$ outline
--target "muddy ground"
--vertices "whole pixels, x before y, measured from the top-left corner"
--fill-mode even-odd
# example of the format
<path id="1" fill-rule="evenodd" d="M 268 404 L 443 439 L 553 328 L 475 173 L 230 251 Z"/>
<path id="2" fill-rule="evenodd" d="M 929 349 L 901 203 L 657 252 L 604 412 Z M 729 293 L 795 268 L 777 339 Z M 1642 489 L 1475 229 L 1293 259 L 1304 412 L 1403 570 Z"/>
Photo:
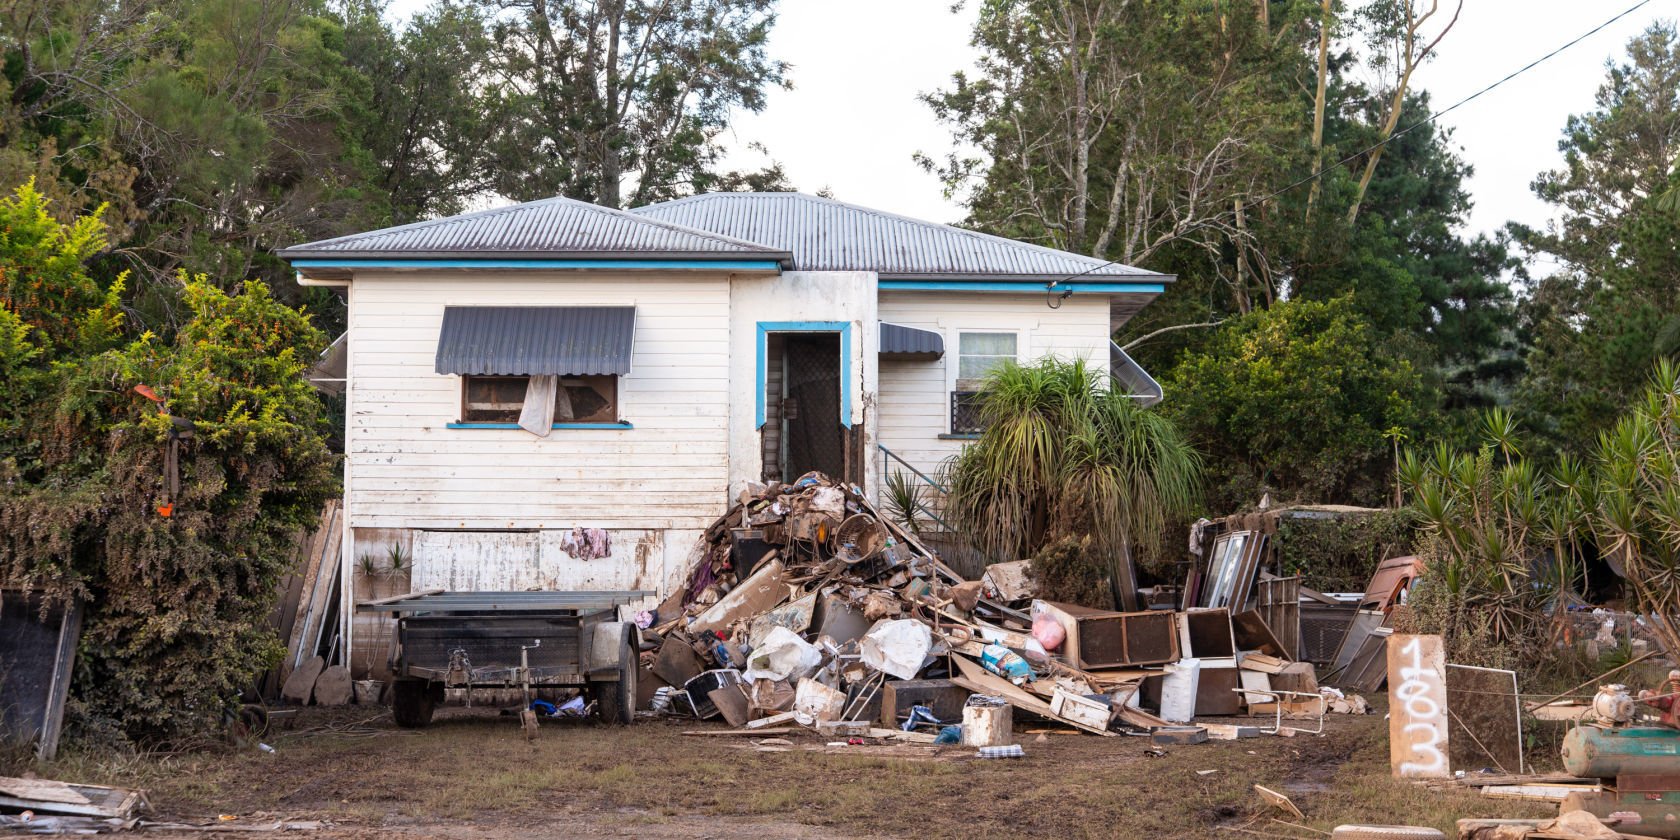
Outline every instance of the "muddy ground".
<path id="1" fill-rule="evenodd" d="M 416 732 L 397 729 L 377 708 L 307 709 L 280 720 L 268 738 L 275 753 L 228 748 L 124 760 L 76 754 L 37 770 L 42 775 L 144 787 L 162 818 L 213 824 L 221 814 L 236 817 L 231 825 L 256 825 L 277 819 L 329 821 L 331 829 L 302 836 L 339 838 L 436 836 L 469 840 L 564 834 L 692 840 L 714 837 L 821 838 L 894 837 L 1310 837 L 1322 835 L 1276 823 L 1250 787 L 1258 783 L 1290 794 L 1319 833 L 1345 822 L 1426 824 L 1449 830 L 1457 817 L 1533 817 L 1556 813 L 1547 805 L 1484 799 L 1469 793 L 1434 791 L 1388 778 L 1386 723 L 1381 715 L 1331 717 L 1325 736 L 1268 737 L 1168 748 L 1167 756 L 1151 757 L 1144 738 L 1029 733 L 1032 723 L 1016 724 L 1025 759 L 981 761 L 964 748 L 888 747 L 823 748 L 819 737 L 794 735 L 791 750 L 762 752 L 744 737 L 686 737 L 682 731 L 723 726 L 654 720 L 619 729 L 586 722 L 544 723 L 535 741 L 527 741 L 514 720 L 487 709 L 445 709 L 430 728 Z"/>

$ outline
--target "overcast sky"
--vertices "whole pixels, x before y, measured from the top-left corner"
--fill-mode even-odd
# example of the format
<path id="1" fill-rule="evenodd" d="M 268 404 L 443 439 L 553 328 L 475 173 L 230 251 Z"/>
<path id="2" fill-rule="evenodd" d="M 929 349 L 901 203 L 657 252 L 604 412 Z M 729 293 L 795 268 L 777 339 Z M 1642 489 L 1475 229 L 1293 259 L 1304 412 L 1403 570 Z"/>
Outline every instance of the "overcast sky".
<path id="1" fill-rule="evenodd" d="M 936 221 L 951 222 L 962 218 L 963 210 L 943 197 L 940 182 L 911 161 L 915 151 L 941 156 L 950 148 L 950 136 L 916 95 L 944 85 L 953 71 L 972 66 L 974 52 L 967 42 L 978 0 L 952 15 L 949 0 L 784 0 L 771 44 L 772 54 L 793 63 L 794 90 L 771 92 L 764 112 L 739 116 L 732 131 L 737 142 L 761 141 L 784 166 L 796 187 L 810 192 L 828 186 L 837 198 Z M 1607 58 L 1622 55 L 1625 42 L 1656 19 L 1680 17 L 1680 0 L 1655 0 L 1623 20 L 1443 118 L 1475 173 L 1469 184 L 1475 203 L 1470 229 L 1492 231 L 1510 220 L 1541 224 L 1548 212 L 1528 188 L 1536 173 L 1560 163 L 1557 141 L 1568 115 L 1589 110 Z M 1467 96 L 1614 16 L 1636 0 L 1466 0 L 1462 15 L 1439 49 L 1439 56 L 1419 71 L 1413 82 L 1431 92 L 1436 111 Z"/>
<path id="2" fill-rule="evenodd" d="M 972 66 L 974 52 L 967 42 L 979 0 L 969 0 L 953 15 L 951 0 L 783 0 L 769 50 L 774 57 L 791 62 L 793 89 L 770 92 L 764 112 L 739 114 L 726 141 L 737 152 L 731 158 L 744 166 L 764 161 L 745 146 L 760 142 L 783 164 L 796 188 L 811 192 L 827 187 L 839 199 L 934 221 L 953 222 L 964 216 L 961 208 L 943 196 L 941 183 L 911 160 L 918 150 L 938 158 L 950 150 L 950 133 L 916 97 L 946 84 L 952 72 Z M 1475 173 L 1469 184 L 1476 204 L 1469 227 L 1481 231 L 1495 230 L 1511 219 L 1539 225 L 1547 218 L 1547 208 L 1533 197 L 1528 185 L 1537 173 L 1560 163 L 1557 141 L 1568 115 L 1589 110 L 1607 58 L 1623 56 L 1626 41 L 1655 20 L 1680 18 L 1680 0 L 1653 0 L 1643 8 L 1547 62 L 1443 118 Z M 1466 0 L 1460 20 L 1413 82 L 1430 91 L 1438 111 L 1600 24 L 1637 0 Z M 426 0 L 395 0 L 390 12 L 400 16 L 422 7 Z"/>

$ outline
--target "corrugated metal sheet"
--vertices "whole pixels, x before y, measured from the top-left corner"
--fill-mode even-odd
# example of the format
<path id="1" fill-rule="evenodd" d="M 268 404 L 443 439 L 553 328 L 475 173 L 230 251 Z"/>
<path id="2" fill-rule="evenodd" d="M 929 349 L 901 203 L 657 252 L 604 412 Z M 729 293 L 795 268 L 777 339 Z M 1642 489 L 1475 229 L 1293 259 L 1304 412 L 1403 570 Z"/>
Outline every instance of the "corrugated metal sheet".
<path id="1" fill-rule="evenodd" d="M 1084 280 L 1121 277 L 1162 281 L 1170 277 L 1081 255 L 909 218 L 801 193 L 712 193 L 632 209 L 632 214 L 759 243 L 792 253 L 796 269 L 822 271 L 875 271 L 883 278 L 981 278 L 1058 279 L 1078 274 Z"/>
<path id="2" fill-rule="evenodd" d="M 1110 341 L 1110 375 L 1118 383 L 1126 389 L 1126 393 L 1144 407 L 1150 407 L 1162 401 L 1164 394 L 1158 382 L 1122 349 L 1116 342 Z"/>
<path id="3" fill-rule="evenodd" d="M 879 346 L 879 355 L 884 356 L 914 357 L 936 359 L 942 357 L 944 350 L 943 338 L 939 333 L 880 321 Z"/>
<path id="4" fill-rule="evenodd" d="M 450 307 L 446 307 L 436 357 L 436 371 L 441 374 L 482 375 L 622 375 L 630 371 L 635 318 L 635 307 Z"/>
<path id="5" fill-rule="evenodd" d="M 370 256 L 435 257 L 459 256 L 524 258 L 608 256 L 783 259 L 787 255 L 771 247 L 561 197 L 554 198 L 292 246 L 278 252 L 285 259 Z"/>

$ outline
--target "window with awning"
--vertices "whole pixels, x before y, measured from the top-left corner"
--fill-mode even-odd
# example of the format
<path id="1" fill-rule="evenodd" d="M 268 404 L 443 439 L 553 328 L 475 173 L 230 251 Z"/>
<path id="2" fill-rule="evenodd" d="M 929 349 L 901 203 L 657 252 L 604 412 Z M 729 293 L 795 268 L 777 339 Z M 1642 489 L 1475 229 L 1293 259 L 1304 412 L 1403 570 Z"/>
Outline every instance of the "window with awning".
<path id="1" fill-rule="evenodd" d="M 435 363 L 437 373 L 462 376 L 462 423 L 515 423 L 539 436 L 546 436 L 551 426 L 569 424 L 619 424 L 618 377 L 630 371 L 635 323 L 635 307 L 446 307 Z"/>

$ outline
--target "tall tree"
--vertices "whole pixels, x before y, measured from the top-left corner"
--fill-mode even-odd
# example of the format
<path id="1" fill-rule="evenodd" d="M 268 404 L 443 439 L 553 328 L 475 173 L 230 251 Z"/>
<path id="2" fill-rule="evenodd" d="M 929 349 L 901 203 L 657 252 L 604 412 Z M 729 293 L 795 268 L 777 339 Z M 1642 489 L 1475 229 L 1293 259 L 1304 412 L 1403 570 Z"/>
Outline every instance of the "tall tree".
<path id="1" fill-rule="evenodd" d="M 1680 351 L 1680 216 L 1655 199 L 1671 187 L 1680 140 L 1680 40 L 1673 23 L 1657 23 L 1630 41 L 1626 60 L 1610 63 L 1591 112 L 1570 117 L 1560 142 L 1564 166 L 1540 175 L 1532 185 L 1537 195 L 1555 207 L 1559 216 L 1543 228 L 1512 225 L 1519 242 L 1533 255 L 1558 266 L 1554 272 L 1532 283 L 1522 313 L 1530 348 L 1520 395 L 1534 426 L 1558 446 L 1579 452 L 1612 423 L 1629 398 L 1640 390 L 1654 358 Z"/>
<path id="2" fill-rule="evenodd" d="M 391 224 L 398 224 L 459 213 L 473 197 L 487 194 L 496 180 L 492 144 L 503 128 L 506 111 L 504 86 L 496 79 L 495 47 L 485 14 L 477 4 L 444 0 L 416 14 L 399 29 L 391 26 L 382 0 L 350 0 L 344 7 L 345 59 L 367 85 L 365 109 L 350 126 L 378 169 L 369 199 L 387 202 Z"/>
<path id="3" fill-rule="evenodd" d="M 773 0 L 481 0 L 493 15 L 500 74 L 509 92 L 510 122 L 496 144 L 496 192 L 520 200 L 560 194 L 613 207 L 634 206 L 725 186 L 774 187 L 783 181 L 778 167 L 751 174 L 719 171 L 722 150 L 715 139 L 726 128 L 731 109 L 762 110 L 767 88 L 786 85 L 787 63 L 769 58 L 766 46 L 775 17 Z"/>
<path id="4" fill-rule="evenodd" d="M 1295 12 L 1273 34 L 1251 7 L 1172 0 L 1008 0 L 983 4 L 973 38 L 980 51 L 978 75 L 955 74 L 950 88 L 923 96 L 938 117 L 950 125 L 960 150 L 939 161 L 922 159 L 944 179 L 948 192 L 964 194 L 970 224 L 978 228 L 1129 264 L 1156 263 L 1164 250 L 1183 245 L 1216 257 L 1233 242 L 1253 247 L 1233 212 L 1237 204 L 1259 194 L 1298 147 L 1301 116 L 1291 78 L 1303 63 L 1300 48 L 1287 37 L 1304 29 Z"/>
<path id="5" fill-rule="evenodd" d="M 1384 144 L 1392 137 L 1406 104 L 1412 77 L 1418 67 L 1428 59 L 1456 22 L 1463 6 L 1463 0 L 1458 0 L 1452 9 L 1451 18 L 1439 24 L 1439 28 L 1431 33 L 1425 32 L 1431 21 L 1446 12 L 1440 0 L 1428 0 L 1428 9 L 1422 8 L 1420 0 L 1377 0 L 1366 5 L 1362 10 L 1373 49 L 1368 65 L 1386 75 L 1390 98 L 1381 123 L 1379 139 Z M 1368 155 L 1347 215 L 1350 225 L 1356 220 L 1367 189 L 1383 155 L 1385 146 L 1377 144 Z"/>

